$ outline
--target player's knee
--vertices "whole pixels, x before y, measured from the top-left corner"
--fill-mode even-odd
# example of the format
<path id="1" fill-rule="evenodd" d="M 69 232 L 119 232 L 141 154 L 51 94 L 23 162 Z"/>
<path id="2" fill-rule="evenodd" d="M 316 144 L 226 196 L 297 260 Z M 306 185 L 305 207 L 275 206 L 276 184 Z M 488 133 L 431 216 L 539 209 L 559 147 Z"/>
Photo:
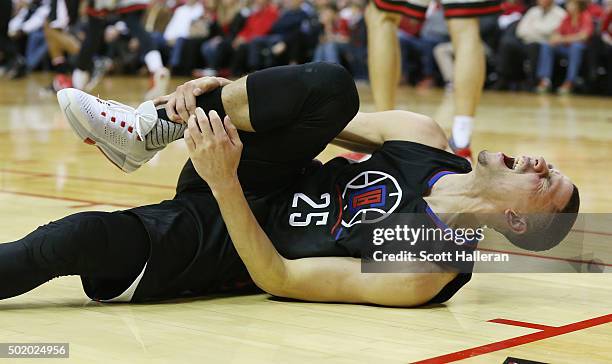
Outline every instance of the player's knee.
<path id="1" fill-rule="evenodd" d="M 339 118 L 344 120 L 349 121 L 355 116 L 359 108 L 359 95 L 353 77 L 345 68 L 338 64 L 323 62 L 316 62 L 310 64 L 312 76 L 308 78 L 313 93 L 319 97 L 329 98 L 333 102 L 339 104 L 337 109 L 342 111 L 342 115 L 338 115 Z"/>

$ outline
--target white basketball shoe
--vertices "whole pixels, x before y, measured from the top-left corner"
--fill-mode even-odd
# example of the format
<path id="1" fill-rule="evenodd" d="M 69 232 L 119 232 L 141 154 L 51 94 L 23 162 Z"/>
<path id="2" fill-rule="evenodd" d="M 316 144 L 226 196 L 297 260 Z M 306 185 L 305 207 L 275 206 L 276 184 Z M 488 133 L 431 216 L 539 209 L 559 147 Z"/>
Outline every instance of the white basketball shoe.
<path id="1" fill-rule="evenodd" d="M 56 93 L 62 112 L 74 131 L 85 143 L 97 146 L 108 159 L 119 168 L 128 173 L 132 172 L 140 167 L 152 158 L 162 148 L 154 150 L 148 150 L 145 145 L 145 135 L 154 127 L 158 120 L 156 108 L 152 101 L 143 102 L 137 109 L 111 100 L 103 100 L 73 88 L 66 88 Z"/>

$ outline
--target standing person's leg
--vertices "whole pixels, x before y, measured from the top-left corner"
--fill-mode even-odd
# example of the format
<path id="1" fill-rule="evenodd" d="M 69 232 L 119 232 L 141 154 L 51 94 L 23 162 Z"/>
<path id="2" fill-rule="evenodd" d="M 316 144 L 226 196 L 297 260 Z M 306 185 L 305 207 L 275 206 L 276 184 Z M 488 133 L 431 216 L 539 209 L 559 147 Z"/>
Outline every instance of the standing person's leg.
<path id="1" fill-rule="evenodd" d="M 554 55 L 555 51 L 554 47 L 546 43 L 542 43 L 540 46 L 539 53 L 537 71 L 537 77 L 539 80 L 539 84 L 537 87 L 536 91 L 541 93 L 549 91 L 551 87 L 551 80 L 553 71 L 554 63 Z"/>
<path id="2" fill-rule="evenodd" d="M 79 275 L 84 279 L 100 279 L 112 281 L 116 290 L 107 292 L 108 297 L 100 296 L 91 298 L 109 299 L 125 290 L 141 272 L 149 255 L 149 239 L 144 227 L 137 217 L 128 213 L 85 212 L 72 215 L 40 227 L 20 240 L 10 243 L 0 244 L 0 300 L 25 293 L 56 277 L 70 275 Z"/>
<path id="3" fill-rule="evenodd" d="M 566 76 L 564 82 L 559 89 L 558 92 L 563 94 L 571 92 L 576 79 L 580 70 L 580 67 L 582 63 L 583 53 L 585 48 L 585 44 L 581 42 L 575 42 L 564 48 L 564 52 L 568 59 L 568 64 Z"/>
<path id="4" fill-rule="evenodd" d="M 155 48 L 155 44 L 150 33 L 145 30 L 142 24 L 142 18 L 144 11 L 140 10 L 124 13 L 121 18 L 126 24 L 132 35 L 138 39 L 141 52 L 144 56 L 144 61 L 152 78 L 152 85 L 145 95 L 146 100 L 152 99 L 158 96 L 167 94 L 167 92 L 170 76 L 170 72 L 163 64 L 161 53 Z"/>
<path id="5" fill-rule="evenodd" d="M 537 81 L 536 70 L 537 70 L 538 60 L 540 49 L 540 44 L 536 43 L 529 43 L 525 44 L 523 49 L 525 53 L 526 61 L 525 71 L 527 80 L 527 85 L 528 89 L 532 89 L 536 85 Z"/>
<path id="6" fill-rule="evenodd" d="M 368 65 L 371 85 L 374 102 L 377 110 L 380 111 L 392 109 L 395 107 L 397 89 L 401 75 L 401 57 L 397 30 L 401 17 L 399 14 L 393 13 L 379 9 L 372 1 L 366 8 L 365 16 L 368 34 L 367 40 L 368 46 Z"/>
<path id="7" fill-rule="evenodd" d="M 8 35 L 8 25 L 10 21 L 12 14 L 12 0 L 0 0 L 0 52 L 2 52 L 4 57 L 4 63 L 9 67 L 17 55 L 17 51 L 15 46 L 12 40 Z"/>
<path id="8" fill-rule="evenodd" d="M 47 54 L 48 50 L 43 29 L 38 30 L 33 32 L 29 35 L 27 42 L 26 51 L 26 66 L 27 72 L 33 71 L 41 63 L 43 59 Z"/>
<path id="9" fill-rule="evenodd" d="M 497 71 L 499 75 L 499 79 L 494 87 L 499 90 L 503 90 L 508 89 L 509 83 L 518 79 L 518 75 L 522 72 L 522 63 L 523 45 L 519 39 L 513 34 L 506 34 L 500 39 L 497 55 Z"/>
<path id="10" fill-rule="evenodd" d="M 83 90 L 89 81 L 90 73 L 93 68 L 93 56 L 99 51 L 104 35 L 105 24 L 106 22 L 104 18 L 89 16 L 85 39 L 77 57 L 75 70 L 73 71 L 72 80 L 73 87 Z"/>
<path id="11" fill-rule="evenodd" d="M 458 0 L 442 0 L 444 10 L 455 55 L 454 76 L 454 117 L 451 137 L 449 141 L 450 147 L 457 155 L 471 159 L 470 143 L 473 126 L 473 121 L 483 88 L 485 76 L 485 52 L 480 33 L 480 17 L 490 16 L 501 12 L 500 0 L 478 0 L 474 1 Z"/>
<path id="12" fill-rule="evenodd" d="M 480 35 L 478 18 L 454 18 L 447 20 L 455 57 L 454 70 L 454 97 L 455 109 L 450 144 L 454 152 L 463 157 L 471 158 L 470 144 L 473 125 L 473 121 L 484 83 L 485 73 L 485 54 Z"/>

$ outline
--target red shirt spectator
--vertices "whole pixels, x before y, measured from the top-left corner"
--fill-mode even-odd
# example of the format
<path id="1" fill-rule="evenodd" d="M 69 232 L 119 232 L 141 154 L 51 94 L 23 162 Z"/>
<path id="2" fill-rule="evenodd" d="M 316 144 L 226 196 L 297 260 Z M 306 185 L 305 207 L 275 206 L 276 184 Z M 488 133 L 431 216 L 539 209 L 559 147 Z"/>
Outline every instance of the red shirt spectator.
<path id="1" fill-rule="evenodd" d="M 526 8 L 521 0 L 517 1 L 506 1 L 501 4 L 502 14 L 503 15 L 509 15 L 514 13 L 518 13 L 523 14 L 525 13 L 527 9 Z"/>
<path id="2" fill-rule="evenodd" d="M 268 4 L 259 10 L 251 14 L 246 21 L 244 28 L 238 33 L 237 37 L 242 39 L 243 41 L 248 42 L 256 37 L 266 35 L 278 18 L 279 14 L 277 7 L 271 4 Z"/>
<path id="3" fill-rule="evenodd" d="M 593 2 L 591 2 L 587 7 L 587 12 L 589 12 L 594 19 L 600 19 L 604 15 L 604 11 L 602 7 L 599 5 Z"/>
<path id="4" fill-rule="evenodd" d="M 576 34 L 583 32 L 589 37 L 593 34 L 593 22 L 591 14 L 587 11 L 583 11 L 578 17 L 578 21 L 575 23 L 572 22 L 572 17 L 569 13 L 561 23 L 557 31 L 560 35 L 564 36 Z"/>
<path id="5" fill-rule="evenodd" d="M 602 36 L 606 36 L 610 39 L 612 39 L 612 9 L 610 9 L 604 16 L 602 23 L 602 27 L 601 30 Z"/>

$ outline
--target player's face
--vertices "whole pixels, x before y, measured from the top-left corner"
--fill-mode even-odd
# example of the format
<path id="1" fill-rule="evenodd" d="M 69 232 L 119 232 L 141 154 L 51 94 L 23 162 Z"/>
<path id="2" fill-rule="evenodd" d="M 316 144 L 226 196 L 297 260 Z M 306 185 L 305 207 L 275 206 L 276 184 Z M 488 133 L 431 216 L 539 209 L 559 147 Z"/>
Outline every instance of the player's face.
<path id="1" fill-rule="evenodd" d="M 524 156 L 510 157 L 500 152 L 496 153 L 487 151 L 481 151 L 478 156 L 478 162 L 475 170 L 490 187 L 490 192 L 502 201 L 507 201 L 508 207 L 526 213 L 558 211 L 562 209 L 570 199 L 573 189 L 573 185 L 569 178 L 563 174 L 552 165 L 547 163 L 543 157 L 536 157 Z"/>

